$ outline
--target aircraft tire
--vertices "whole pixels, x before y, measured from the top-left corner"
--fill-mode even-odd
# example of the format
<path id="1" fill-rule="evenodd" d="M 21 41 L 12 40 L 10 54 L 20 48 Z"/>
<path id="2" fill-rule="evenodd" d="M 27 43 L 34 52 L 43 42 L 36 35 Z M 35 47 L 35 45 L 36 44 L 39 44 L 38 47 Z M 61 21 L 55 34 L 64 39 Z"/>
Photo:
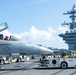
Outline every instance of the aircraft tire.
<path id="1" fill-rule="evenodd" d="M 2 58 L 1 63 L 2 66 L 4 64 L 4 60 Z"/>
<path id="2" fill-rule="evenodd" d="M 18 57 L 16 62 L 20 62 L 22 60 L 19 58 Z"/>

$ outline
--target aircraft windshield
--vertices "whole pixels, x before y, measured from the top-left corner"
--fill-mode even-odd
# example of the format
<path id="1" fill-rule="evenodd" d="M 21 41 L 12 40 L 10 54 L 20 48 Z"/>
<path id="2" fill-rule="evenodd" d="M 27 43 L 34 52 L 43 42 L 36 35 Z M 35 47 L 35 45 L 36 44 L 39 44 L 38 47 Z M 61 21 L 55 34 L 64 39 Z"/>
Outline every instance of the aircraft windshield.
<path id="1" fill-rule="evenodd" d="M 6 22 L 2 23 L 0 25 L 0 32 L 5 30 L 9 27 L 8 26 Z"/>
<path id="2" fill-rule="evenodd" d="M 10 40 L 13 41 L 18 41 L 19 39 L 14 36 L 10 36 Z"/>

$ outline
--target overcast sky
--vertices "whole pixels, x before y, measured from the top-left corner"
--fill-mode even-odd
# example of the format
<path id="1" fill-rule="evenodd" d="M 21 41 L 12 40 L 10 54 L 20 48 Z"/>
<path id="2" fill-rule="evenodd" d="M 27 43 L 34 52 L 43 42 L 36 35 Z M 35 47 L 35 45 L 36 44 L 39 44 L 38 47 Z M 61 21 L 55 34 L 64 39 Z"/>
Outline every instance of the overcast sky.
<path id="1" fill-rule="evenodd" d="M 65 45 L 65 42 L 58 36 L 60 33 L 64 33 L 67 29 L 67 27 L 61 27 L 61 23 L 63 23 L 65 21 L 69 22 L 71 20 L 67 17 L 69 16 L 64 16 L 63 13 L 65 13 L 70 10 L 72 9 L 73 4 L 76 4 L 76 0 L 0 0 L 0 23 L 7 22 L 9 26 L 9 28 L 2 33 L 6 35 L 12 34 L 21 39 L 24 41 L 31 42 L 34 44 L 42 44 L 43 46 L 47 46 L 59 48 L 65 48 L 67 49 L 68 47 L 66 43 Z"/>

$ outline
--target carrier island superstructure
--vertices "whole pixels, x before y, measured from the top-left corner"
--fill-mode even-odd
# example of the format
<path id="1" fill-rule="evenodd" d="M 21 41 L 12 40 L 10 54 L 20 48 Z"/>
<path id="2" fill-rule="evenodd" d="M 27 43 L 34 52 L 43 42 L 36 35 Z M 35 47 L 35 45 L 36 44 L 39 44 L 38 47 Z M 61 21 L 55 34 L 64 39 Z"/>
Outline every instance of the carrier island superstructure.
<path id="1" fill-rule="evenodd" d="M 73 50 L 76 51 L 76 6 L 74 5 L 73 4 L 72 10 L 68 11 L 66 12 L 68 13 L 63 13 L 63 15 L 69 15 L 67 14 L 71 15 L 68 17 L 71 18 L 71 22 L 67 23 L 65 22 L 61 25 L 68 25 L 69 27 L 69 31 L 66 31 L 65 34 L 61 34 L 63 33 L 59 34 L 60 38 L 61 36 L 65 42 L 66 43 L 68 44 L 68 48 L 69 50 Z"/>

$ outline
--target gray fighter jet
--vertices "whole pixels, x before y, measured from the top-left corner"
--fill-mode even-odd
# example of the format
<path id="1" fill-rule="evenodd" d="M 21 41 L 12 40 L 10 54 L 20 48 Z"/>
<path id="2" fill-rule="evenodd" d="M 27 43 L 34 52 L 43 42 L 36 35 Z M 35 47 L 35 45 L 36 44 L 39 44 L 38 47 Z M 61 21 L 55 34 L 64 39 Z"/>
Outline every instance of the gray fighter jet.
<path id="1" fill-rule="evenodd" d="M 18 53 L 29 54 L 27 55 L 32 54 L 32 55 L 35 54 L 49 54 L 53 53 L 53 51 L 49 49 L 43 47 L 37 46 L 39 45 L 34 45 L 31 43 L 29 43 L 25 41 L 21 41 L 17 39 L 15 39 L 12 35 L 9 40 L 9 41 L 3 39 L 3 35 L 1 33 L 0 38 L 0 54 L 5 54 Z M 2 31 L 8 28 L 8 27 L 7 23 L 4 23 L 5 26 L 4 27 L 0 27 L 1 28 L 0 31 Z M 1 23 L 1 25 L 2 25 L 2 24 Z"/>

